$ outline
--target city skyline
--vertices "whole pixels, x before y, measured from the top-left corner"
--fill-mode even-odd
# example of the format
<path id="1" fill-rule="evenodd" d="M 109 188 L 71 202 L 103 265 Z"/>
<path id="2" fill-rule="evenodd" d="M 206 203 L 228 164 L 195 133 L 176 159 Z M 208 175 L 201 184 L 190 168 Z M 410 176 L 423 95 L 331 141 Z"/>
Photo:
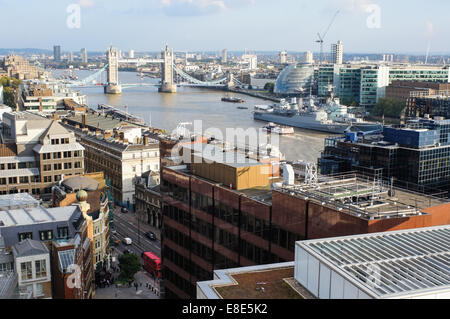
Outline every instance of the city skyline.
<path id="1" fill-rule="evenodd" d="M 225 48 L 231 51 L 262 51 L 285 50 L 298 52 L 307 51 L 318 52 L 317 33 L 324 34 L 335 13 L 340 11 L 324 40 L 324 51 L 328 52 L 331 44 L 341 40 L 345 46 L 345 52 L 372 53 L 395 53 L 436 54 L 449 52 L 445 42 L 439 39 L 449 38 L 450 32 L 446 24 L 445 8 L 450 8 L 448 1 L 436 0 L 424 3 L 417 0 L 409 1 L 407 7 L 401 1 L 339 0 L 325 0 L 318 3 L 284 0 L 275 3 L 267 0 L 176 0 L 129 1 L 125 4 L 114 1 L 96 0 L 63 1 L 49 5 L 49 0 L 35 1 L 22 0 L 15 2 L 0 0 L 0 6 L 12 14 L 5 16 L 6 24 L 15 25 L 15 32 L 4 35 L 3 48 L 50 48 L 56 44 L 61 45 L 63 51 L 77 51 L 84 46 L 90 51 L 104 51 L 111 44 L 124 50 L 147 51 L 158 51 L 167 43 L 177 51 L 220 51 Z M 46 6 L 45 14 L 34 15 Z M 77 8 L 81 9 L 79 19 L 75 16 Z M 433 10 L 438 4 L 442 10 Z"/>

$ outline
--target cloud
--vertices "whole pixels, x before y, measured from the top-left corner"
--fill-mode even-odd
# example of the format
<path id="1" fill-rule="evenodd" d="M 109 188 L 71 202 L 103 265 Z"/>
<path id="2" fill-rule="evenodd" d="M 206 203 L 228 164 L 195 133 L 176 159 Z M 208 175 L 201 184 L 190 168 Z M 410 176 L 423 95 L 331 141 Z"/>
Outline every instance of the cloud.
<path id="1" fill-rule="evenodd" d="M 214 14 L 226 11 L 233 8 L 245 6 L 250 4 L 254 4 L 254 0 L 160 0 L 160 3 L 165 13 L 170 16 L 194 16 Z"/>

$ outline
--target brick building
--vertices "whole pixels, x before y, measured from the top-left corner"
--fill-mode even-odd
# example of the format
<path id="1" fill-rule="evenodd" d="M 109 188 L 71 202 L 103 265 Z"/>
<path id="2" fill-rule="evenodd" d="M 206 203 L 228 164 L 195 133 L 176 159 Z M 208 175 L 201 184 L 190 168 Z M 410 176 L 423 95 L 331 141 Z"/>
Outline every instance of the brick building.
<path id="1" fill-rule="evenodd" d="M 162 168 L 161 185 L 163 218 L 162 241 L 162 253 L 163 275 L 166 298 L 195 298 L 197 281 L 212 280 L 214 270 L 273 263 L 280 263 L 294 260 L 295 242 L 300 240 L 438 225 L 450 223 L 450 218 L 443 208 L 426 214 L 425 208 L 443 205 L 446 201 L 397 189 L 393 194 L 385 185 L 374 184 L 373 180 L 360 179 L 356 176 L 343 176 L 337 179 L 320 180 L 313 185 L 298 184 L 271 189 L 267 176 L 246 176 L 251 170 L 244 170 L 240 177 L 267 181 L 267 185 L 238 188 L 237 184 L 230 186 L 226 171 L 233 171 L 237 163 L 222 161 L 224 169 L 216 174 L 197 176 L 200 165 L 203 172 L 213 172 L 214 163 L 190 164 Z M 260 175 L 269 174 L 264 164 L 260 164 Z M 248 163 L 237 164 L 245 167 Z"/>

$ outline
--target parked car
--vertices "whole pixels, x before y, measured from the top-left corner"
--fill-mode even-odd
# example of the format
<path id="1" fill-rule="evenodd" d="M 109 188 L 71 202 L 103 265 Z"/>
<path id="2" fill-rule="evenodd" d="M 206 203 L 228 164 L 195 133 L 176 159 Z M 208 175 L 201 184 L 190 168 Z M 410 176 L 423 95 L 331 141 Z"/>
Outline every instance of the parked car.
<path id="1" fill-rule="evenodd" d="M 129 212 L 127 208 L 121 208 L 121 213 L 126 214 Z"/>
<path id="2" fill-rule="evenodd" d="M 157 240 L 157 238 L 155 234 L 153 232 L 149 231 L 150 232 L 146 232 L 145 235 L 148 239 L 153 240 Z"/>
<path id="3" fill-rule="evenodd" d="M 130 238 L 124 238 L 122 242 L 126 245 L 132 245 L 132 239 Z"/>
<path id="4" fill-rule="evenodd" d="M 125 249 L 127 250 L 124 250 L 123 254 L 134 254 L 134 251 L 129 249 Z"/>

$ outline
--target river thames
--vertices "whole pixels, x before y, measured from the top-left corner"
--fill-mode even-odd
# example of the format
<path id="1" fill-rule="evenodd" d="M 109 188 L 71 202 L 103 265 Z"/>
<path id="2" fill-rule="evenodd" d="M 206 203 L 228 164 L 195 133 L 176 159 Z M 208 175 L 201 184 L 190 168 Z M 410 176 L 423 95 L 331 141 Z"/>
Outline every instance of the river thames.
<path id="1" fill-rule="evenodd" d="M 228 93 L 220 91 L 188 87 L 178 87 L 177 94 L 159 94 L 156 86 L 128 88 L 124 89 L 122 95 L 104 95 L 102 86 L 97 87 L 76 89 L 87 95 L 87 103 L 92 109 L 97 109 L 98 104 L 105 104 L 120 108 L 143 119 L 151 126 L 171 132 L 182 122 L 192 122 L 201 120 L 204 133 L 216 135 L 215 130 L 220 130 L 226 137 L 226 129 L 234 129 L 241 128 L 245 130 L 252 128 L 258 129 L 264 126 L 266 122 L 254 121 L 252 113 L 255 105 L 266 104 L 272 104 L 273 102 L 238 94 L 229 95 L 244 99 L 245 103 L 237 104 L 222 102 L 221 98 Z M 324 146 L 324 139 L 331 134 L 295 129 L 295 135 L 280 137 L 280 149 L 287 159 L 291 161 L 302 160 L 316 163 Z M 121 83 L 157 83 L 160 81 L 146 77 L 142 79 L 136 72 L 120 72 L 119 77 Z M 93 73 L 90 71 L 73 71 L 82 79 Z M 61 73 L 61 69 L 53 72 L 58 77 Z M 248 107 L 248 109 L 238 109 L 238 107 Z"/>

